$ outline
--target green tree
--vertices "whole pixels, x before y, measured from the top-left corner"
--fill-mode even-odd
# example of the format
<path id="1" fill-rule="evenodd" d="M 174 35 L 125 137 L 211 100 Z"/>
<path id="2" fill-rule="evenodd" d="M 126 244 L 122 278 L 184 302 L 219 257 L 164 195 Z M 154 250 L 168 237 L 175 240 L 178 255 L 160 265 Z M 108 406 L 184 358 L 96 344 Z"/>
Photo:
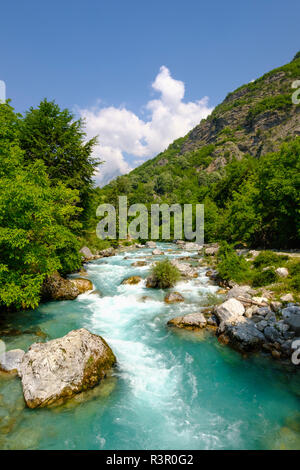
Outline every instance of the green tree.
<path id="1" fill-rule="evenodd" d="M 83 120 L 75 120 L 73 115 L 67 109 L 61 110 L 59 106 L 53 101 L 47 101 L 45 98 L 36 109 L 32 108 L 27 112 L 23 120 L 20 121 L 20 146 L 24 153 L 25 162 L 29 164 L 37 160 L 42 160 L 46 167 L 46 171 L 53 186 L 61 182 L 72 189 L 79 190 L 80 206 L 87 209 L 92 191 L 93 185 L 93 176 L 95 169 L 101 162 L 92 156 L 93 150 L 97 141 L 96 137 L 85 142 L 86 135 L 83 129 Z"/>
<path id="2" fill-rule="evenodd" d="M 23 308 L 32 308 L 37 306 L 40 299 L 40 292 L 44 277 L 56 270 L 65 273 L 77 269 L 80 265 L 77 237 L 71 232 L 78 229 L 78 223 L 76 217 L 80 210 L 76 205 L 78 201 L 78 191 L 69 189 L 60 182 L 56 186 L 52 185 L 46 171 L 45 164 L 40 160 L 24 166 L 24 152 L 19 148 L 18 133 L 18 117 L 9 105 L 0 105 L 0 306 Z"/>

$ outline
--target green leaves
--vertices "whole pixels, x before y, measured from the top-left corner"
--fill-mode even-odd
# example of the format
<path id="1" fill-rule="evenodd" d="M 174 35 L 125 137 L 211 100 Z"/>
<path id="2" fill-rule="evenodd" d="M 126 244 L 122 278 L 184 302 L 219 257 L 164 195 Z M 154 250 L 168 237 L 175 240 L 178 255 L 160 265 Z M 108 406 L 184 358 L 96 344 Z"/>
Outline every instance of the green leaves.
<path id="1" fill-rule="evenodd" d="M 42 283 L 45 276 L 59 269 L 63 273 L 72 271 L 80 267 L 79 247 L 77 239 L 72 230 L 79 225 L 77 218 L 81 210 L 76 205 L 79 201 L 78 191 L 70 189 L 60 182 L 54 186 L 47 173 L 45 163 L 39 159 L 26 164 L 24 160 L 24 153 L 19 146 L 19 134 L 18 117 L 8 105 L 0 105 L 0 305 L 17 308 L 35 308 L 39 302 Z"/>

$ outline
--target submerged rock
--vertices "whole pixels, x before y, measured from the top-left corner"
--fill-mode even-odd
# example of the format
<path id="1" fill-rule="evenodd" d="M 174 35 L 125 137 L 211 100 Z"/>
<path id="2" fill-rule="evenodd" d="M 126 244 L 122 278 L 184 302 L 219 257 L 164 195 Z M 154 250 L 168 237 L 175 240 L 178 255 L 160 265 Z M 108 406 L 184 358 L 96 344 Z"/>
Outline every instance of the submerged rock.
<path id="1" fill-rule="evenodd" d="M 131 264 L 131 266 L 136 267 L 142 267 L 147 265 L 147 262 L 145 261 L 140 260 L 138 261 L 137 261 Z"/>
<path id="2" fill-rule="evenodd" d="M 171 292 L 165 295 L 164 301 L 167 303 L 171 303 L 182 302 L 184 301 L 184 297 L 178 292 Z"/>
<path id="3" fill-rule="evenodd" d="M 137 284 L 142 281 L 142 278 L 139 276 L 132 276 L 128 278 L 123 280 L 122 283 L 122 284 L 126 284 L 133 285 Z"/>
<path id="4" fill-rule="evenodd" d="M 79 291 L 80 294 L 89 291 L 93 289 L 93 285 L 91 281 L 87 279 L 79 278 L 75 278 L 77 279 L 70 279 L 71 281 Z"/>
<path id="5" fill-rule="evenodd" d="M 75 394 L 93 387 L 99 383 L 105 376 L 107 371 L 117 362 L 113 352 L 102 337 L 91 333 L 82 327 L 81 329 L 72 331 L 65 336 L 45 343 L 35 343 L 30 347 L 28 352 L 24 355 L 20 369 L 24 396 L 26 404 L 30 408 L 43 407 L 52 404 L 61 399 L 70 397 Z"/>
<path id="6" fill-rule="evenodd" d="M 56 271 L 51 275 L 46 278 L 43 284 L 41 293 L 44 300 L 73 300 L 79 295 L 80 291 L 76 286 L 71 280 L 65 279 Z"/>
<path id="7" fill-rule="evenodd" d="M 16 350 L 12 350 L 4 352 L 0 357 L 0 369 L 6 372 L 10 372 L 15 371 L 19 373 L 21 363 L 23 359 L 25 353 L 23 350 L 19 349 L 14 349 Z"/>
<path id="8" fill-rule="evenodd" d="M 167 324 L 171 326 L 175 326 L 179 328 L 196 329 L 201 328 L 205 328 L 207 324 L 207 320 L 206 319 L 202 313 L 193 313 L 186 315 L 173 318 L 173 319 L 169 320 Z"/>

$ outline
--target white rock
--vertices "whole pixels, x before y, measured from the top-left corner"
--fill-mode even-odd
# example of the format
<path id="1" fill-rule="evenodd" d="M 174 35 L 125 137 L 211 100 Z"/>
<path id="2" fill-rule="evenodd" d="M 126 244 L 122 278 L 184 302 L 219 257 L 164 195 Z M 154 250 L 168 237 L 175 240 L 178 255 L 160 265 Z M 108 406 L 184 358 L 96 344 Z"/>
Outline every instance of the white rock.
<path id="1" fill-rule="evenodd" d="M 19 349 L 14 349 L 16 350 L 12 350 L 4 352 L 0 357 L 0 369 L 4 370 L 4 371 L 8 372 L 16 370 L 19 375 L 20 366 L 23 359 L 25 353 L 23 350 Z"/>
<path id="2" fill-rule="evenodd" d="M 177 326 L 175 327 L 182 328 L 204 328 L 208 322 L 202 313 L 192 313 L 183 316 L 174 318 L 169 321 L 168 320 L 168 325 Z"/>
<path id="3" fill-rule="evenodd" d="M 244 315 L 245 311 L 245 309 L 242 303 L 236 299 L 235 298 L 231 298 L 218 306 L 215 309 L 215 314 L 221 323 L 222 322 L 230 322 L 230 323 L 235 321 L 240 317 Z"/>
<path id="4" fill-rule="evenodd" d="M 187 242 L 183 245 L 183 249 L 187 250 L 188 251 L 192 251 L 196 250 L 198 251 L 202 249 L 202 245 L 201 245 L 197 243 L 191 242 Z"/>
<path id="5" fill-rule="evenodd" d="M 211 256 L 212 256 L 218 253 L 219 249 L 219 247 L 209 247 L 205 249 L 205 254 Z"/>
<path id="6" fill-rule="evenodd" d="M 254 301 L 262 304 L 265 303 L 267 304 L 268 303 L 268 299 L 265 297 L 256 297 L 256 296 L 251 299 Z"/>
<path id="7" fill-rule="evenodd" d="M 72 331 L 65 336 L 45 343 L 34 343 L 23 357 L 20 368 L 24 397 L 27 405 L 31 408 L 42 407 L 54 403 L 61 398 L 66 398 L 96 385 L 105 375 L 106 371 L 112 367 L 116 360 L 114 355 L 107 343 L 100 336 L 93 334 L 83 328 Z"/>
<path id="8" fill-rule="evenodd" d="M 290 293 L 284 295 L 279 299 L 283 302 L 293 302 L 294 298 L 292 294 Z"/>
<path id="9" fill-rule="evenodd" d="M 283 278 L 287 277 L 289 274 L 289 273 L 288 269 L 287 269 L 283 267 L 280 267 L 275 270 L 275 271 L 277 274 L 279 276 Z"/>
<path id="10" fill-rule="evenodd" d="M 154 249 L 152 252 L 153 255 L 161 255 L 164 253 L 162 251 L 158 249 Z"/>
<path id="11" fill-rule="evenodd" d="M 147 248 L 156 248 L 156 243 L 153 241 L 147 241 L 145 245 L 146 245 Z"/>
<path id="12" fill-rule="evenodd" d="M 83 255 L 85 259 L 92 259 L 93 257 L 93 255 L 91 251 L 88 247 L 85 246 L 81 248 L 79 252 Z"/>

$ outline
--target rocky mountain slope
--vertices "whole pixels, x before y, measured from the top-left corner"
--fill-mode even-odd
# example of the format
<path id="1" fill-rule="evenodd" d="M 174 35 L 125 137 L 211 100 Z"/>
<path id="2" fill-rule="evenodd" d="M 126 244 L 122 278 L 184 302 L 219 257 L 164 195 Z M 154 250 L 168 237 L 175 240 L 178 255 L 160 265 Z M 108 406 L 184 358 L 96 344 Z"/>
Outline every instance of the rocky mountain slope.
<path id="1" fill-rule="evenodd" d="M 142 182 L 146 182 L 166 171 L 172 170 L 172 165 L 177 164 L 184 168 L 185 164 L 189 170 L 191 165 L 194 171 L 198 174 L 202 170 L 211 173 L 223 167 L 234 157 L 240 159 L 247 154 L 257 157 L 278 149 L 280 145 L 287 140 L 300 135 L 300 106 L 292 104 L 292 84 L 300 75 L 300 57 L 298 53 L 290 63 L 271 71 L 254 81 L 247 84 L 228 94 L 224 101 L 214 109 L 213 113 L 199 124 L 184 137 L 173 142 L 168 149 L 131 172 L 128 177 L 133 181 L 140 176 Z M 196 152 L 203 147 L 207 148 L 206 156 L 211 157 L 203 162 L 203 155 Z M 127 180 L 128 176 L 122 177 Z"/>

